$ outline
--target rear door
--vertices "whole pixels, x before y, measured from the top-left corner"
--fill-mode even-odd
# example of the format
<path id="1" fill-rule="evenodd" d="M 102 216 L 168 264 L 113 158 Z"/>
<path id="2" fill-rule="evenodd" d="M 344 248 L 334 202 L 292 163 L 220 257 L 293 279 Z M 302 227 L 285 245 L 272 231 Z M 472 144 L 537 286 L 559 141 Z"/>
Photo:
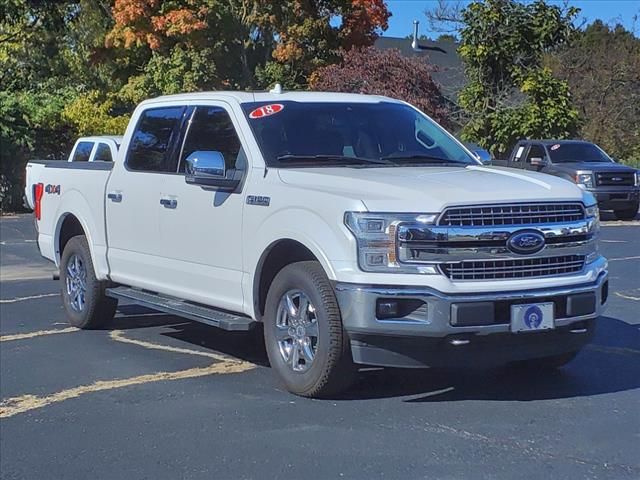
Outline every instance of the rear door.
<path id="1" fill-rule="evenodd" d="M 240 189 L 233 193 L 187 184 L 184 177 L 185 159 L 192 153 L 198 151 L 215 151 L 223 154 L 227 170 L 238 169 L 247 172 L 247 159 L 237 120 L 230 106 L 223 102 L 207 102 L 207 105 L 195 105 L 190 115 L 179 152 L 178 174 L 168 177 L 161 185 L 160 199 L 165 202 L 159 213 L 160 236 L 162 240 L 164 262 L 173 282 L 174 295 L 187 299 L 210 304 L 231 310 L 241 311 L 243 303 L 242 288 L 242 245 L 241 238 L 244 195 Z"/>
<path id="2" fill-rule="evenodd" d="M 107 189 L 106 210 L 110 268 L 112 280 L 125 284 L 164 292 L 172 280 L 169 269 L 162 258 L 164 252 L 159 223 L 159 215 L 165 211 L 160 203 L 161 193 L 177 174 L 177 157 L 176 148 L 187 109 L 184 105 L 152 107 L 142 111 L 138 117 L 129 142 L 121 147 L 127 149 L 122 162 L 116 165 L 109 180 Z"/>

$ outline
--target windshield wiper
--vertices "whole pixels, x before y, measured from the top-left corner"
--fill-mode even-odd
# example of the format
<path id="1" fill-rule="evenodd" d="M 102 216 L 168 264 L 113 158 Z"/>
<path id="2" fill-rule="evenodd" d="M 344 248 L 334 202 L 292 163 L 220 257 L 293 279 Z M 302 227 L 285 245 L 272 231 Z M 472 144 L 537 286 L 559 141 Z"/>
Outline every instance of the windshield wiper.
<path id="1" fill-rule="evenodd" d="M 382 157 L 381 160 L 393 162 L 409 162 L 413 161 L 423 163 L 421 162 L 432 164 L 446 164 L 463 165 L 465 166 L 470 164 L 463 162 L 440 157 L 430 156 L 426 155 L 416 154 L 417 155 L 397 156 L 394 155 Z"/>
<path id="2" fill-rule="evenodd" d="M 384 159 L 374 159 L 368 158 L 337 155 L 310 155 L 286 154 L 275 158 L 280 162 L 286 163 L 291 162 L 291 163 L 300 162 L 312 162 L 319 161 L 320 165 L 323 161 L 334 162 L 343 162 L 353 164 L 371 164 L 392 165 L 392 162 Z"/>

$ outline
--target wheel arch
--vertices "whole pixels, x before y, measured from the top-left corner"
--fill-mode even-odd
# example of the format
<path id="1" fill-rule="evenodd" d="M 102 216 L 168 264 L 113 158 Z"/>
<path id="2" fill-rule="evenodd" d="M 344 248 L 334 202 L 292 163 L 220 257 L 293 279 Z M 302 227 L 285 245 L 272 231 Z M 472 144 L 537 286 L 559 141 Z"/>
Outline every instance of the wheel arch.
<path id="1" fill-rule="evenodd" d="M 328 274 L 326 266 L 323 264 L 321 255 L 317 255 L 314 251 L 302 242 L 292 238 L 283 238 L 274 241 L 264 250 L 257 264 L 253 280 L 253 309 L 256 320 L 261 321 L 264 314 L 267 294 L 270 285 L 277 274 L 286 266 L 296 262 L 311 260 L 320 263 L 324 271 Z"/>

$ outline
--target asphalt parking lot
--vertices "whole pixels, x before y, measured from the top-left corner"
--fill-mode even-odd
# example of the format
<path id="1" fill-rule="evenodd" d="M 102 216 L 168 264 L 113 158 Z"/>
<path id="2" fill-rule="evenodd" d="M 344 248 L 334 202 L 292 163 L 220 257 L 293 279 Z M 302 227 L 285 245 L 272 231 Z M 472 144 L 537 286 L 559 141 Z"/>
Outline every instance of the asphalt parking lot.
<path id="1" fill-rule="evenodd" d="M 519 478 L 640 479 L 640 222 L 604 222 L 601 248 L 610 261 L 610 301 L 592 343 L 561 372 L 525 375 L 507 369 L 402 371 L 371 369 L 361 372 L 356 386 L 343 397 L 332 400 L 310 400 L 292 396 L 280 387 L 255 336 L 223 332 L 178 318 L 124 305 L 108 330 L 78 331 L 67 325 L 58 294 L 59 283 L 49 279 L 53 267 L 38 256 L 31 215 L 0 219 L 0 479 L 91 479 L 390 478 Z"/>

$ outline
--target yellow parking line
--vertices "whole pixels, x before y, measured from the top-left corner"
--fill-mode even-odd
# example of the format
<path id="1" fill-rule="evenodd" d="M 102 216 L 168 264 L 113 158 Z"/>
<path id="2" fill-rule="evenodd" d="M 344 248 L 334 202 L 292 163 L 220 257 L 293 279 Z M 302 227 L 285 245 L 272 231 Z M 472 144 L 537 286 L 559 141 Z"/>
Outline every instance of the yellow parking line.
<path id="1" fill-rule="evenodd" d="M 70 399 L 79 397 L 85 394 L 162 381 L 169 381 L 200 377 L 215 374 L 239 373 L 253 368 L 256 366 L 248 362 L 237 361 L 229 362 L 215 363 L 206 367 L 199 367 L 173 372 L 161 372 L 122 379 L 97 381 L 91 384 L 68 389 L 46 396 L 24 395 L 7 399 L 0 403 L 0 418 L 6 418 Z"/>
<path id="2" fill-rule="evenodd" d="M 108 380 L 100 380 L 90 384 L 72 388 L 44 396 L 38 396 L 30 394 L 9 398 L 0 402 L 0 418 L 6 418 L 91 393 L 150 383 L 201 377 L 216 374 L 224 374 L 239 373 L 256 368 L 256 364 L 219 354 L 163 345 L 145 341 L 126 338 L 121 330 L 115 330 L 110 333 L 110 338 L 116 341 L 141 346 L 145 348 L 208 357 L 217 361 L 206 367 L 197 367 L 174 372 L 160 372 L 122 379 Z M 79 330 L 75 328 L 66 328 L 68 329 L 44 331 L 0 337 L 2 341 L 30 338 L 53 333 L 64 333 Z"/>
<path id="3" fill-rule="evenodd" d="M 632 349 L 633 348 L 605 346 L 594 344 L 590 344 L 585 347 L 588 349 L 604 353 L 611 353 L 623 355 L 640 355 L 640 350 Z"/>
<path id="4" fill-rule="evenodd" d="M 220 361 L 229 361 L 238 362 L 238 360 L 222 355 L 214 353 L 169 346 L 145 341 L 128 338 L 123 336 L 123 331 L 119 330 L 114 330 L 110 332 L 110 338 L 116 341 L 137 345 L 145 348 L 168 351 L 177 353 L 181 353 L 208 357 Z"/>
<path id="5" fill-rule="evenodd" d="M 23 297 L 19 297 L 8 299 L 0 299 L 0 304 L 16 303 L 17 302 L 36 299 L 51 297 L 61 295 L 58 293 L 51 293 L 47 294 L 35 295 Z"/>
<path id="6" fill-rule="evenodd" d="M 616 296 L 618 296 L 622 298 L 631 300 L 640 301 L 640 297 L 636 297 L 629 295 L 623 294 L 618 292 L 614 292 Z"/>
<path id="7" fill-rule="evenodd" d="M 41 336 L 59 334 L 69 333 L 78 331 L 80 329 L 73 327 L 63 328 L 65 329 L 44 330 L 26 333 L 14 334 L 0 336 L 0 342 L 8 341 L 21 340 L 33 338 Z"/>

